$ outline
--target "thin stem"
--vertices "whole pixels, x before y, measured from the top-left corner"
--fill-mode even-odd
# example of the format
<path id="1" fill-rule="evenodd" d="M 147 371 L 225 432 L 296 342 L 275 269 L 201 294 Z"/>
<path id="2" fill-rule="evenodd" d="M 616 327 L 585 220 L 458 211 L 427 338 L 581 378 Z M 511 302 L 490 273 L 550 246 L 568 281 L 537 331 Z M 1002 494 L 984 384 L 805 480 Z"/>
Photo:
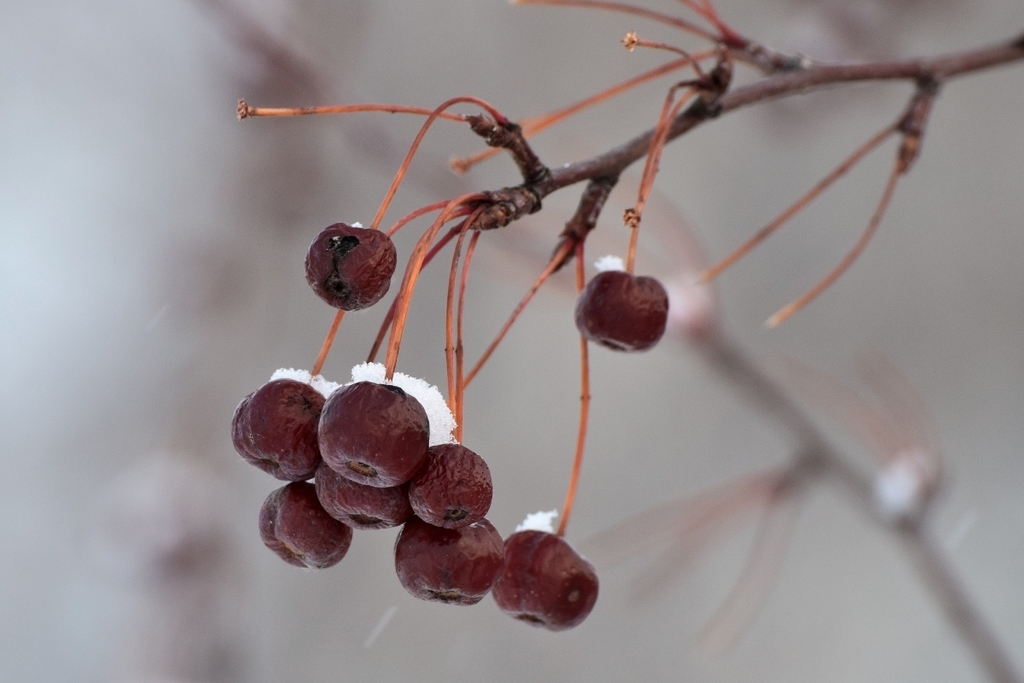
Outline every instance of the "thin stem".
<path id="1" fill-rule="evenodd" d="M 476 364 L 472 367 L 463 384 L 463 388 L 467 387 L 477 375 L 525 308 L 542 285 L 557 269 L 562 264 L 563 260 L 574 248 L 574 243 L 568 240 L 561 244 L 544 269 L 524 296 L 504 324 L 498 334 L 484 352 Z"/>
<path id="2" fill-rule="evenodd" d="M 498 123 L 508 123 L 507 119 L 496 109 L 484 100 L 469 96 L 461 96 L 447 100 L 432 111 L 418 133 L 411 146 L 383 200 L 371 224 L 370 229 L 377 229 L 398 188 L 401 183 L 416 152 L 426 133 L 435 120 L 447 109 L 459 103 L 472 103 L 484 108 Z"/>
<path id="3" fill-rule="evenodd" d="M 843 176 L 867 154 L 895 132 L 895 126 L 888 126 L 859 147 L 837 167 L 822 179 L 804 195 L 791 205 L 737 249 L 717 264 L 707 269 L 700 275 L 699 282 L 708 282 L 747 254 L 808 205 L 837 180 Z"/>
<path id="4" fill-rule="evenodd" d="M 477 193 L 468 193 L 451 201 L 417 243 L 409 258 L 397 299 L 396 314 L 392 324 L 385 363 L 387 379 L 392 378 L 396 366 L 402 338 L 416 282 L 423 266 L 423 262 L 431 244 L 445 222 L 449 220 L 452 214 L 464 205 L 485 200 L 487 196 Z M 482 209 L 478 209 L 470 217 L 463 219 L 471 224 Z"/>
<path id="5" fill-rule="evenodd" d="M 255 117 L 281 117 L 342 114 L 361 112 L 380 112 L 413 114 L 430 116 L 433 110 L 423 107 L 372 103 L 362 104 L 319 106 L 299 108 L 276 108 L 252 107 L 240 98 L 237 109 L 238 119 L 243 119 Z M 465 115 L 442 112 L 437 114 L 437 118 L 460 122 L 465 122 Z"/>
<path id="6" fill-rule="evenodd" d="M 415 210 L 398 221 L 387 231 L 387 235 L 391 237 L 407 224 L 413 220 L 426 214 L 434 211 L 438 211 L 444 208 L 448 204 L 450 200 L 444 200 L 425 206 Z"/>
<path id="7" fill-rule="evenodd" d="M 471 238 L 463 265 L 458 297 L 456 346 L 455 350 L 456 368 L 456 385 L 458 389 L 458 394 L 456 418 L 456 437 L 461 443 L 463 434 L 465 381 L 463 380 L 464 360 L 463 332 L 465 296 L 470 268 L 477 243 L 481 234 L 480 231 L 476 231 Z"/>
<path id="8" fill-rule="evenodd" d="M 313 376 L 319 375 L 328 355 L 339 327 L 345 314 L 345 310 L 338 310 L 323 343 L 315 363 L 310 374 Z"/>
<path id="9" fill-rule="evenodd" d="M 579 480 L 584 452 L 589 412 L 590 397 L 589 381 L 588 342 L 581 334 L 580 341 L 581 378 L 580 415 L 576 448 L 571 476 L 562 510 L 562 514 L 557 532 L 557 536 L 564 536 L 572 511 Z M 577 291 L 582 292 L 584 285 L 584 242 L 579 242 L 576 246 L 576 271 Z"/>
<path id="10" fill-rule="evenodd" d="M 445 352 L 448 388 L 448 400 L 449 408 L 455 415 L 457 412 L 459 384 L 456 380 L 455 363 L 455 346 L 453 340 L 455 293 L 461 247 L 469 226 L 468 222 L 463 221 L 453 253 L 447 291 L 445 321 Z"/>
<path id="11" fill-rule="evenodd" d="M 376 356 L 393 321 L 397 307 L 398 299 L 396 298 L 392 302 L 379 329 L 373 345 L 369 354 L 367 362 L 371 363 L 375 362 Z M 434 244 L 424 259 L 423 265 L 424 269 L 433 259 L 461 230 L 461 226 L 456 226 L 451 229 L 440 239 Z"/>
<path id="12" fill-rule="evenodd" d="M 671 123 L 695 91 L 693 87 L 687 87 L 678 100 L 673 102 L 678 85 L 670 89 L 664 104 L 652 139 L 640 185 L 636 204 L 626 212 L 625 223 L 631 230 L 626 262 L 626 271 L 632 273 L 634 268 L 639 229 L 642 218 L 642 213 L 653 186 L 660 165 L 660 161 Z"/>
<path id="13" fill-rule="evenodd" d="M 834 283 L 850 266 L 859 256 L 870 241 L 887 209 L 895 189 L 896 183 L 901 174 L 900 162 L 897 162 L 889 176 L 886 186 L 875 212 L 868 225 L 855 245 L 832 271 L 816 285 L 804 294 L 772 315 L 766 322 L 766 326 L 771 328 L 776 327 L 812 301 Z"/>

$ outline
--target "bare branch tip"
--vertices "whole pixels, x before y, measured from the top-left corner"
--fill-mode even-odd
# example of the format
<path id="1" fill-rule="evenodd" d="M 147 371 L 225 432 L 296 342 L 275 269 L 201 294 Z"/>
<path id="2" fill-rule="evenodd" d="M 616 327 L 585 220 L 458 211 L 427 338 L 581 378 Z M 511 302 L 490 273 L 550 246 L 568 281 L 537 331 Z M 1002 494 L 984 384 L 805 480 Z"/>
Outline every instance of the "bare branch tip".
<path id="1" fill-rule="evenodd" d="M 637 33 L 633 31 L 629 31 L 621 41 L 625 47 L 628 51 L 632 52 L 637 45 L 639 41 Z"/>
<path id="2" fill-rule="evenodd" d="M 243 120 L 253 115 L 253 108 L 248 105 L 244 99 L 239 99 L 236 111 L 238 120 Z"/>
<path id="3" fill-rule="evenodd" d="M 640 223 L 640 214 L 633 208 L 629 208 L 625 210 L 623 217 L 623 222 L 625 226 L 632 229 L 638 227 Z"/>
<path id="4" fill-rule="evenodd" d="M 449 160 L 449 168 L 457 175 L 463 175 L 468 171 L 472 164 L 465 158 L 453 156 Z"/>

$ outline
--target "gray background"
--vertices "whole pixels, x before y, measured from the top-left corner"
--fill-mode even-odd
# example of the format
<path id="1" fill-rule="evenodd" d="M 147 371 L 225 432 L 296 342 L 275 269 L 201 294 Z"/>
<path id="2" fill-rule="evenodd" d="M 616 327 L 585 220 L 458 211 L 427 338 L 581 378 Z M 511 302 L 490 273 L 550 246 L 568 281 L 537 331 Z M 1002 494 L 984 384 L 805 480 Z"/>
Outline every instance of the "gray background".
<path id="1" fill-rule="evenodd" d="M 627 30 L 693 47 L 695 40 L 632 18 L 556 8 L 514 7 L 498 0 L 246 1 L 239 22 L 199 2 L 7 2 L 0 9 L 0 449 L 0 678 L 11 681 L 814 681 L 980 681 L 978 669 L 942 619 L 896 546 L 833 489 L 817 489 L 802 511 L 779 580 L 755 623 L 731 654 L 712 658 L 694 643 L 741 569 L 753 528 L 742 524 L 651 602 L 632 600 L 653 555 L 602 570 L 601 599 L 587 623 L 572 632 L 550 635 L 505 618 L 489 598 L 474 608 L 447 608 L 410 599 L 393 576 L 390 532 L 359 534 L 343 564 L 322 573 L 295 571 L 263 548 L 256 533 L 256 510 L 275 484 L 233 454 L 227 430 L 234 405 L 279 367 L 309 367 L 332 315 L 303 282 L 302 257 L 312 236 L 331 221 L 369 221 L 420 121 L 393 115 L 235 122 L 236 98 L 262 105 L 379 101 L 432 106 L 458 93 L 483 96 L 515 119 L 548 111 L 661 62 L 663 55 L 625 52 L 617 42 Z M 792 357 L 850 380 L 854 356 L 866 348 L 878 348 L 910 378 L 937 419 L 949 465 L 949 481 L 934 522 L 966 584 L 1019 666 L 1024 666 L 1024 418 L 1024 230 L 1024 70 L 1019 65 L 950 83 L 937 103 L 919 164 L 900 187 L 879 233 L 863 258 L 830 292 L 779 330 L 767 331 L 761 321 L 822 276 L 851 245 L 868 218 L 891 162 L 891 145 L 870 158 L 854 174 L 719 282 L 725 323 L 757 358 Z M 570 540 L 578 543 L 638 511 L 787 459 L 787 442 L 678 343 L 667 341 L 648 354 L 593 353 L 593 425 Z M 732 114 L 667 148 L 637 268 L 670 277 L 676 263 L 661 245 L 686 218 L 716 258 L 733 248 L 904 107 L 907 85 L 857 85 Z M 465 442 L 489 460 L 497 487 L 490 518 L 504 535 L 528 512 L 561 506 L 576 432 L 578 373 L 569 273 L 538 298 L 468 394 Z M 1018 0 L 720 1 L 720 11 L 741 31 L 772 46 L 834 60 L 940 53 L 1006 39 L 1024 28 L 1024 8 Z M 543 212 L 481 242 L 468 302 L 470 358 L 482 349 L 538 271 L 577 198 L 572 188 L 546 200 Z M 590 156 L 653 124 L 667 81 L 663 80 L 542 134 L 535 146 L 550 166 Z M 480 142 L 456 125 L 438 125 L 388 216 L 464 191 L 517 182 L 508 160 L 495 159 L 460 180 L 443 168 L 447 157 L 476 150 Z M 443 383 L 443 266 L 425 275 L 399 369 Z M 366 354 L 381 308 L 348 318 L 324 373 L 339 381 Z M 638 168 L 613 195 L 590 254 L 621 252 L 627 239 L 616 218 L 632 203 Z M 369 648 L 363 645 L 389 610 L 394 615 Z M 266 56 L 274 43 L 293 51 L 291 61 Z M 401 256 L 411 248 L 415 226 L 398 241 Z M 678 2 L 647 4 L 680 13 Z"/>

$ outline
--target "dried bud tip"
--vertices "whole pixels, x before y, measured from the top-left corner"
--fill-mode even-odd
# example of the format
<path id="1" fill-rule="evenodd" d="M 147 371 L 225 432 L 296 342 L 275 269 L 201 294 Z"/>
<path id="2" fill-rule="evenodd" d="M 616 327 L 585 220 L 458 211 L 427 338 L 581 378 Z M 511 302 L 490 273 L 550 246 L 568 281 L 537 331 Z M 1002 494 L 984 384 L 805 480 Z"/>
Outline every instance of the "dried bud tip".
<path id="1" fill-rule="evenodd" d="M 633 51 L 639 41 L 638 36 L 636 32 L 630 31 L 626 35 L 622 40 L 623 44 L 628 51 Z"/>
<path id="2" fill-rule="evenodd" d="M 633 229 L 638 227 L 640 223 L 640 214 L 633 208 L 629 208 L 624 211 L 623 219 L 624 225 L 629 228 Z"/>
<path id="3" fill-rule="evenodd" d="M 242 120 L 252 116 L 253 112 L 251 107 L 246 103 L 244 99 L 239 99 L 236 111 L 238 119 Z"/>

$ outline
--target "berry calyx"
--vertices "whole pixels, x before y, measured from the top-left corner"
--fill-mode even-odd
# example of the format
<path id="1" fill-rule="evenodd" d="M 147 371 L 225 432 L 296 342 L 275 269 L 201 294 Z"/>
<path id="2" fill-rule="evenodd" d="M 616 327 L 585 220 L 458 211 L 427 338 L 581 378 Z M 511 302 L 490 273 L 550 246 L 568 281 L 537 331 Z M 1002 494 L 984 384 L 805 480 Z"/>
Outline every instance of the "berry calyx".
<path id="1" fill-rule="evenodd" d="M 391 239 L 384 232 L 338 223 L 325 228 L 312 242 L 307 253 L 305 264 L 307 281 L 317 295 L 331 306 L 346 311 L 360 310 L 373 305 L 387 293 L 397 264 L 397 252 Z"/>
<path id="2" fill-rule="evenodd" d="M 335 391 L 325 403 L 319 425 L 319 445 L 324 461 L 340 475 L 358 483 L 381 488 L 397 486 L 410 480 L 426 459 L 429 442 L 429 422 L 426 412 L 418 401 L 397 386 L 367 382 L 355 382 Z"/>
<path id="3" fill-rule="evenodd" d="M 276 478 L 287 481 L 303 481 L 312 477 L 321 461 L 318 443 L 318 425 L 325 400 L 323 395 L 308 384 L 289 379 L 277 379 L 264 385 L 241 401 L 234 414 L 232 422 L 232 442 L 237 452 L 247 461 Z"/>
<path id="4" fill-rule="evenodd" d="M 491 589 L 500 576 L 504 560 L 504 548 L 500 535 L 490 522 L 484 519 L 458 529 L 446 529 L 433 526 L 414 516 L 406 523 L 396 541 L 395 550 L 396 572 L 401 583 L 411 595 L 420 599 L 450 604 L 469 605 L 479 602 Z"/>
<path id="5" fill-rule="evenodd" d="M 383 488 L 373 487 L 357 483 L 341 476 L 324 462 L 316 472 L 315 486 L 318 499 L 328 514 L 345 524 L 356 529 L 382 529 L 398 526 L 406 522 L 413 515 L 413 510 L 409 503 L 407 485 Z"/>
<path id="6" fill-rule="evenodd" d="M 616 350 L 627 351 L 638 351 L 650 349 L 659 341 L 665 331 L 668 311 L 668 297 L 666 291 L 659 281 L 652 277 L 638 276 L 619 270 L 608 270 L 599 273 L 589 282 L 577 301 L 575 312 L 576 326 L 585 338 Z"/>
<path id="7" fill-rule="evenodd" d="M 426 462 L 409 484 L 409 501 L 417 517 L 435 526 L 452 529 L 467 526 L 483 518 L 489 510 L 492 498 L 493 487 L 489 469 L 486 463 L 479 455 L 458 443 L 436 445 L 429 449 Z"/>
<path id="8" fill-rule="evenodd" d="M 331 517 L 318 502 L 314 485 L 304 482 L 294 482 L 272 492 L 262 506 L 259 516 L 259 528 L 261 537 L 265 545 L 288 563 L 296 566 L 321 569 L 335 565 L 344 557 L 351 543 L 353 534 L 352 529 Z"/>
<path id="9" fill-rule="evenodd" d="M 515 533 L 505 541 L 505 567 L 493 591 L 494 599 L 502 611 L 519 620 L 554 631 L 570 629 L 582 623 L 592 610 L 598 595 L 598 578 L 593 566 L 573 549 L 563 538 L 543 531 L 528 530 Z"/>

